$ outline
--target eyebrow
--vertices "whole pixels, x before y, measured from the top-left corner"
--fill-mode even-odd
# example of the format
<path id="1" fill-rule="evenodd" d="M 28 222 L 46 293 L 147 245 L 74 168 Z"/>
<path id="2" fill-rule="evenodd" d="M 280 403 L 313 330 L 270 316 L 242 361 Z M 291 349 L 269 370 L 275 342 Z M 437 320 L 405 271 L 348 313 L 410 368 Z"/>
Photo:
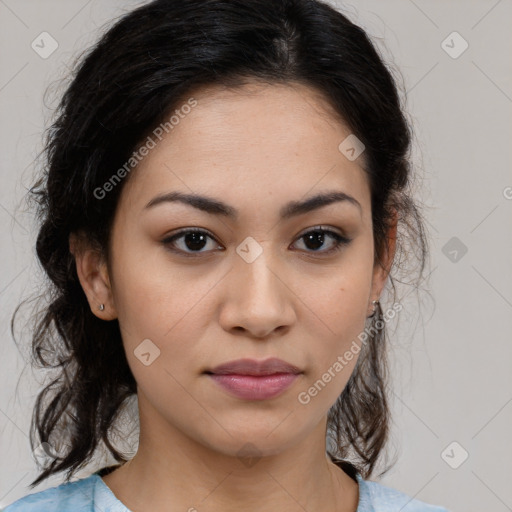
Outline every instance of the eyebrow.
<path id="1" fill-rule="evenodd" d="M 217 199 L 201 195 L 184 193 L 174 191 L 157 196 L 150 200 L 147 204 L 144 209 L 149 209 L 157 205 L 170 202 L 177 202 L 185 204 L 210 214 L 219 215 L 235 220 L 238 216 L 238 211 L 234 208 Z M 301 215 L 331 204 L 339 202 L 346 202 L 357 207 L 362 215 L 362 206 L 355 198 L 341 191 L 327 191 L 301 201 L 292 201 L 283 206 L 280 210 L 280 218 L 285 220 L 295 216 Z"/>

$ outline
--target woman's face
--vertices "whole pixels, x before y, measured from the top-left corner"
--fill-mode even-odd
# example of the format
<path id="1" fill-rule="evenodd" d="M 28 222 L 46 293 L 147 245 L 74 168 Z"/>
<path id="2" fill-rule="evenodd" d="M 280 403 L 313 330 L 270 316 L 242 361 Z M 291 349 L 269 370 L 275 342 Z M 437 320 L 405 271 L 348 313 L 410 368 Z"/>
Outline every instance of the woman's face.
<path id="1" fill-rule="evenodd" d="M 338 147 L 351 132 L 329 115 L 320 98 L 306 86 L 251 86 L 233 91 L 210 88 L 193 95 L 197 104 L 160 140 L 132 172 L 122 192 L 114 220 L 108 280 L 112 295 L 104 314 L 118 318 L 128 362 L 137 382 L 141 420 L 164 431 L 179 431 L 196 442 L 227 455 L 234 455 L 249 442 L 262 454 L 277 453 L 307 437 L 322 426 L 328 410 L 345 387 L 357 361 L 357 353 L 339 367 L 338 363 L 365 327 L 365 318 L 372 312 L 371 300 L 378 298 L 387 276 L 375 266 L 369 185 L 360 158 L 351 161 Z M 207 373 L 220 364 L 244 358 L 262 361 L 272 357 L 286 361 L 300 370 L 277 395 L 270 391 L 258 393 L 257 377 L 252 377 L 253 392 L 234 394 Z M 316 195 L 340 192 L 354 198 L 323 203 L 306 203 Z M 209 198 L 189 205 L 184 201 L 154 199 L 177 193 Z M 337 240 L 330 232 L 351 239 L 336 250 Z M 322 379 L 316 393 L 307 391 Z M 243 387 L 251 378 L 242 378 L 238 383 Z"/>

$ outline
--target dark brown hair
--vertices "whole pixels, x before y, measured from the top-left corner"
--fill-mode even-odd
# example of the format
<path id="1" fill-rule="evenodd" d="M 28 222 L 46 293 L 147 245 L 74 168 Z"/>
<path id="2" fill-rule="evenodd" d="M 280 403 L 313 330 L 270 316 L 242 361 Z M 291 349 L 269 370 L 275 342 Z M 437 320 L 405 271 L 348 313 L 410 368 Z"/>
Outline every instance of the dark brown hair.
<path id="1" fill-rule="evenodd" d="M 38 207 L 37 256 L 48 278 L 47 302 L 34 316 L 32 347 L 33 366 L 54 370 L 56 376 L 38 395 L 34 409 L 30 437 L 33 448 L 42 443 L 60 447 L 31 486 L 33 487 L 51 475 L 67 470 L 66 480 L 89 461 L 102 442 L 119 463 L 127 459 L 115 446 L 110 437 L 125 401 L 136 393 L 136 383 L 127 363 L 117 320 L 106 322 L 93 315 L 78 279 L 68 240 L 71 233 L 81 232 L 108 256 L 112 220 L 125 180 L 118 184 L 101 200 L 94 192 L 126 162 L 141 142 L 196 88 L 216 84 L 234 88 L 256 80 L 271 84 L 303 83 L 319 92 L 365 146 L 365 167 L 370 183 L 374 240 L 377 263 L 381 260 L 394 212 L 399 214 L 397 253 L 389 276 L 395 293 L 394 273 L 404 269 L 406 241 L 415 249 L 410 253 L 420 261 L 417 281 L 421 280 L 427 254 L 427 242 L 418 205 L 411 197 L 410 147 L 412 132 L 401 105 L 395 79 L 364 30 L 328 4 L 314 0 L 155 0 L 122 16 L 76 63 L 71 81 L 61 99 L 52 125 L 46 132 L 43 173 L 30 192 Z M 334 441 L 331 457 L 369 478 L 388 438 L 389 422 L 386 376 L 386 326 L 376 329 L 363 346 L 354 372 L 328 416 L 328 431 Z M 379 322 L 383 311 L 379 308 L 371 323 Z"/>

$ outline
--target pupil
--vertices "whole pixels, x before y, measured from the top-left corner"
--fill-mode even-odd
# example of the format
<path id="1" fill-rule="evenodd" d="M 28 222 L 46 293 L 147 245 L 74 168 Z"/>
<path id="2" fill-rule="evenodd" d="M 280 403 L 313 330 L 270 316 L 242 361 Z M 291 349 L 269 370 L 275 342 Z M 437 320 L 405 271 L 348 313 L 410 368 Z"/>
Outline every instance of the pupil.
<path id="1" fill-rule="evenodd" d="M 317 249 L 321 247 L 323 245 L 324 241 L 324 235 L 321 231 L 316 231 L 306 235 L 306 244 L 307 246 L 308 242 L 313 242 L 314 247 L 311 248 L 313 249 Z M 314 245 L 317 244 L 316 246 Z"/>
<path id="2" fill-rule="evenodd" d="M 200 233 L 190 233 L 185 236 L 185 242 L 187 246 L 188 249 L 193 250 L 198 250 L 204 248 L 205 238 L 204 234 Z"/>

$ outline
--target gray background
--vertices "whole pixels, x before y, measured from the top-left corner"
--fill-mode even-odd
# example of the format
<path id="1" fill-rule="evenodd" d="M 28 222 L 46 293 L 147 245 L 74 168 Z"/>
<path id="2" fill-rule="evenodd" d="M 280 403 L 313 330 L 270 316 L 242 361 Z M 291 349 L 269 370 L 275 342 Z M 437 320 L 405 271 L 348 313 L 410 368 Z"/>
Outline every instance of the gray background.
<path id="1" fill-rule="evenodd" d="M 428 502 L 441 504 L 455 512 L 499 512 L 512 510 L 512 444 L 510 437 L 512 418 L 512 174 L 511 169 L 512 115 L 511 1 L 371 0 L 344 3 L 343 12 L 367 30 L 388 60 L 401 71 L 405 84 L 404 100 L 415 128 L 414 158 L 419 175 L 418 196 L 424 202 L 432 243 L 430 278 L 423 284 L 421 316 L 416 300 L 407 300 L 392 342 L 393 407 L 394 417 L 391 446 L 397 449 L 398 462 L 381 482 Z M 19 333 L 25 343 L 19 353 L 9 331 L 10 316 L 18 302 L 36 289 L 39 272 L 34 256 L 34 222 L 21 201 L 35 171 L 32 163 L 41 147 L 41 133 L 51 114 L 42 99 L 48 85 L 65 76 L 71 61 L 96 38 L 101 26 L 141 2 L 110 0 L 70 0 L 64 1 L 0 0 L 0 145 L 0 335 L 1 343 L 0 434 L 0 508 L 29 492 L 26 486 L 37 474 L 28 439 L 31 406 L 44 377 L 25 368 L 27 333 Z M 44 60 L 30 46 L 44 30 L 58 42 L 57 50 Z M 60 89 L 53 87 L 46 96 L 46 105 L 53 108 Z M 464 41 L 453 35 L 441 44 L 455 30 L 470 46 L 454 59 Z M 34 490 L 60 484 L 55 477 Z"/>

